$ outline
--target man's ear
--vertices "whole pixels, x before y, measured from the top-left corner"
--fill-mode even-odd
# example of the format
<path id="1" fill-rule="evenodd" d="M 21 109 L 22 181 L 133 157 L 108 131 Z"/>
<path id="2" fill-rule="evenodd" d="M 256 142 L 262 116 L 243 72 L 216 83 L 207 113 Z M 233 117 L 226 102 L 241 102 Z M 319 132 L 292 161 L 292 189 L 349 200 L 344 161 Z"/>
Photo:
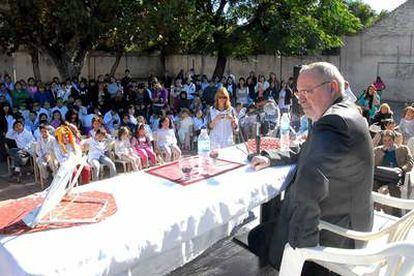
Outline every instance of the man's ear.
<path id="1" fill-rule="evenodd" d="M 335 80 L 334 80 L 330 82 L 330 91 L 332 94 L 336 92 L 339 92 L 340 91 L 339 87 L 339 83 Z"/>

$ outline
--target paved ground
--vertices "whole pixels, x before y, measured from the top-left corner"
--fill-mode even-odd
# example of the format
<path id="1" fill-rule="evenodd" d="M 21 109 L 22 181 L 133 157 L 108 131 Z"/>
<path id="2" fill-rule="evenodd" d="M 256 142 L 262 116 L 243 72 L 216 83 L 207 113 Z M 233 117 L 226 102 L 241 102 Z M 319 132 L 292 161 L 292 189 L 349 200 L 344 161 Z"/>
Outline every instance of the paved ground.
<path id="1" fill-rule="evenodd" d="M 29 175 L 24 175 L 22 179 L 21 183 L 17 183 L 9 179 L 7 168 L 7 164 L 4 162 L 0 164 L 0 201 L 9 199 L 13 199 L 28 195 L 41 191 L 40 186 L 34 183 L 34 178 L 33 174 Z"/>
<path id="2" fill-rule="evenodd" d="M 226 239 L 217 243 L 191 262 L 175 270 L 166 276 L 191 276 L 195 275 L 200 276 L 278 276 L 278 271 L 269 266 L 262 268 L 259 267 L 258 260 L 256 256 L 247 250 L 233 242 L 232 239 Z M 239 232 L 242 240 L 247 241 L 247 234 L 252 227 L 257 224 L 257 218 L 256 220 L 242 228 Z"/>

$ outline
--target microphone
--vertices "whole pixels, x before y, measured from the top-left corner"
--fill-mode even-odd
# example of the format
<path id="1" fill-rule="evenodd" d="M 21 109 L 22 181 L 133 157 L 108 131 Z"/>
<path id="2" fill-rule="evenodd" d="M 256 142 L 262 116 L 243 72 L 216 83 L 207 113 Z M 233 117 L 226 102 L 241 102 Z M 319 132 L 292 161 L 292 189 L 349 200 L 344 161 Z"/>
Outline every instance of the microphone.
<path id="1" fill-rule="evenodd" d="M 251 161 L 253 157 L 262 155 L 261 154 L 261 147 L 260 149 L 261 141 L 261 137 L 262 123 L 261 112 L 257 110 L 253 113 L 256 114 L 256 124 L 255 143 L 255 152 L 253 153 L 248 154 L 247 158 L 249 162 L 250 161 Z"/>
<path id="2" fill-rule="evenodd" d="M 260 145 L 261 139 L 260 135 L 261 127 L 261 121 L 260 114 L 257 114 L 256 117 L 256 134 L 255 138 L 256 148 L 256 155 L 260 155 Z"/>

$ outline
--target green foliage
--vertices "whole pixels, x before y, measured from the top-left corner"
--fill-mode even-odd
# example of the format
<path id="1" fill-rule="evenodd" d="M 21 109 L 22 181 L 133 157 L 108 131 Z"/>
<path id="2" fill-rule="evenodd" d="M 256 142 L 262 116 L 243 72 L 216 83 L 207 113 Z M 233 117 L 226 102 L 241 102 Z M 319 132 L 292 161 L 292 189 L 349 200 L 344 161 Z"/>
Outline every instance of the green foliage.
<path id="1" fill-rule="evenodd" d="M 191 54 L 216 54 L 221 57 L 235 56 L 242 58 L 248 55 L 264 53 L 270 54 L 301 55 L 341 46 L 343 35 L 351 34 L 372 21 L 372 10 L 367 6 L 357 1 L 330 0 L 152 0 L 8 0 L 0 9 L 0 24 L 1 46 L 9 51 L 13 51 L 20 45 L 33 47 L 51 56 L 63 75 L 73 75 L 72 71 L 64 67 L 74 67 L 78 72 L 85 54 L 93 48 L 120 52 L 132 50 L 137 51 L 147 51 L 160 50 L 163 56 L 176 53 Z"/>
<path id="2" fill-rule="evenodd" d="M 380 17 L 369 5 L 359 0 L 348 0 L 347 5 L 349 9 L 360 21 L 364 28 L 368 28 L 374 24 Z M 387 12 L 383 11 L 381 16 L 384 16 Z"/>
<path id="3" fill-rule="evenodd" d="M 125 8 L 138 1 L 118 0 L 103 0 L 99 1 L 87 0 L 9 0 L 0 7 L 0 33 L 7 37 L 2 46 L 10 51 L 16 50 L 19 45 L 36 48 L 40 51 L 49 55 L 55 63 L 62 77 L 73 77 L 79 73 L 86 53 L 96 46 L 110 34 L 116 39 L 123 35 L 116 31 L 118 24 L 124 24 L 123 17 Z"/>
<path id="4" fill-rule="evenodd" d="M 232 55 L 241 57 L 256 53 L 279 53 L 288 55 L 305 54 L 343 45 L 342 44 L 341 36 L 354 33 L 361 28 L 360 22 L 350 11 L 345 3 L 341 0 L 262 0 L 240 1 L 222 0 L 196 1 L 196 17 L 193 24 L 193 30 L 189 39 L 190 50 L 201 53 L 223 52 L 226 56 Z"/>

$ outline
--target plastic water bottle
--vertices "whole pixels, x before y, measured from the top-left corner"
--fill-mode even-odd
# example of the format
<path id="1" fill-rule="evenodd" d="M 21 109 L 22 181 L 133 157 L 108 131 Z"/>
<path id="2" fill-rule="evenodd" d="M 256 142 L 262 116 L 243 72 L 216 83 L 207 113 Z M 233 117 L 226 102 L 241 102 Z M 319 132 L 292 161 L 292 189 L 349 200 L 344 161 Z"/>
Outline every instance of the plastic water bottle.
<path id="1" fill-rule="evenodd" d="M 201 129 L 201 132 L 198 138 L 198 146 L 199 166 L 200 174 L 207 174 L 208 172 L 208 168 L 210 161 L 210 156 L 209 158 L 210 150 L 210 139 L 206 129 Z"/>
<path id="2" fill-rule="evenodd" d="M 290 143 L 290 121 L 289 114 L 287 113 L 283 113 L 281 118 L 280 129 L 280 145 L 281 151 L 285 152 L 289 151 Z"/>

